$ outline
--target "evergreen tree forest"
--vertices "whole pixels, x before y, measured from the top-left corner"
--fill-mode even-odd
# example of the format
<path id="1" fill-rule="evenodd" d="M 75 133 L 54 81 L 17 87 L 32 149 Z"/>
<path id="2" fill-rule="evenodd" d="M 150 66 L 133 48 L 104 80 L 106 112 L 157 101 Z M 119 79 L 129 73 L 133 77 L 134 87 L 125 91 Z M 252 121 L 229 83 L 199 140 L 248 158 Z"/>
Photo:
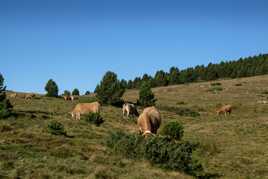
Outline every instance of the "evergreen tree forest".
<path id="1" fill-rule="evenodd" d="M 259 54 L 261 55 L 251 57 L 241 58 L 235 61 L 223 61 L 217 64 L 210 63 L 206 66 L 202 65 L 198 65 L 194 67 L 191 67 L 186 69 L 180 70 L 176 67 L 171 67 L 168 73 L 161 70 L 157 71 L 155 75 L 151 76 L 145 73 L 142 77 L 137 77 L 133 80 L 127 81 L 123 80 L 124 86 L 129 89 L 136 88 L 140 88 L 143 82 L 149 82 L 152 87 L 165 86 L 170 85 L 181 84 L 200 81 L 207 81 L 220 79 L 233 78 L 247 77 L 268 74 L 268 54 L 263 54 L 265 55 Z"/>

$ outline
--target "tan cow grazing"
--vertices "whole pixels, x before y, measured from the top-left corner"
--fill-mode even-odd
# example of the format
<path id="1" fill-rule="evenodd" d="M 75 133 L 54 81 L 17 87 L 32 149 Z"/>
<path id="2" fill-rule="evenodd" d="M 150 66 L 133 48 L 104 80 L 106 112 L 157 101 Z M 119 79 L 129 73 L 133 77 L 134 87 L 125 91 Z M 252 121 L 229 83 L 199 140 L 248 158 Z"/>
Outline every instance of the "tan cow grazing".
<path id="1" fill-rule="evenodd" d="M 64 100 L 66 101 L 71 100 L 71 97 L 69 96 L 63 96 Z"/>
<path id="2" fill-rule="evenodd" d="M 17 93 L 12 93 L 8 96 L 11 98 L 16 98 L 17 97 Z"/>
<path id="3" fill-rule="evenodd" d="M 26 101 L 27 100 L 29 100 L 35 97 L 35 94 L 31 93 L 27 94 L 25 96 Z"/>
<path id="4" fill-rule="evenodd" d="M 73 101 L 78 99 L 78 96 L 72 95 L 70 97 L 72 102 Z"/>
<path id="5" fill-rule="evenodd" d="M 127 103 L 123 104 L 122 110 L 123 114 L 123 119 L 125 116 L 125 114 L 127 118 L 131 115 L 139 116 L 139 114 L 135 105 L 130 103 Z"/>
<path id="6" fill-rule="evenodd" d="M 161 123 L 161 116 L 159 111 L 154 107 L 148 107 L 144 109 L 142 113 L 139 117 L 137 123 L 140 131 L 142 135 L 146 137 L 147 135 L 156 134 L 159 127 L 160 127 Z"/>
<path id="7" fill-rule="evenodd" d="M 216 110 L 217 115 L 224 114 L 226 117 L 227 113 L 230 115 L 232 111 L 232 106 L 230 105 L 225 105 L 220 108 Z"/>
<path id="8" fill-rule="evenodd" d="M 100 112 L 100 108 L 101 106 L 99 102 L 93 102 L 91 103 L 81 103 L 77 104 L 71 113 L 73 119 L 80 120 L 82 114 L 94 113 L 98 113 Z"/>

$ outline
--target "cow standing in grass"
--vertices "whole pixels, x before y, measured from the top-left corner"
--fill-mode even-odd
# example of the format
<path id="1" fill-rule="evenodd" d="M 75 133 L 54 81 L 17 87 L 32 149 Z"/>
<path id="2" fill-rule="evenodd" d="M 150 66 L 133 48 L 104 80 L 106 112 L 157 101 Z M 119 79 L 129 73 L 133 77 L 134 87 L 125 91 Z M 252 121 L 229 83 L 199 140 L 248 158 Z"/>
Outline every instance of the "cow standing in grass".
<path id="1" fill-rule="evenodd" d="M 64 100 L 66 101 L 71 100 L 71 97 L 69 96 L 63 96 Z"/>
<path id="2" fill-rule="evenodd" d="M 31 94 L 26 94 L 25 97 L 26 100 L 29 100 L 35 97 L 35 94 L 29 93 Z"/>
<path id="3" fill-rule="evenodd" d="M 17 97 L 17 93 L 12 93 L 8 96 L 11 98 L 16 98 Z"/>
<path id="4" fill-rule="evenodd" d="M 71 101 L 77 100 L 78 98 L 79 97 L 75 95 L 71 95 L 71 97 L 70 95 Z"/>
<path id="5" fill-rule="evenodd" d="M 122 108 L 123 118 L 126 116 L 128 119 L 130 115 L 139 116 L 139 114 L 135 105 L 130 103 L 125 103 Z"/>
<path id="6" fill-rule="evenodd" d="M 138 121 L 137 121 L 140 132 L 143 136 L 151 135 L 152 134 L 156 134 L 159 127 L 160 127 L 161 123 L 161 116 L 159 111 L 154 107 L 148 107 L 146 108 L 145 108 L 140 116 L 139 115 Z"/>
<path id="7" fill-rule="evenodd" d="M 93 102 L 91 103 L 81 103 L 77 104 L 71 113 L 73 119 L 80 120 L 82 114 L 94 113 L 98 113 L 100 112 L 100 108 L 101 106 L 99 102 Z"/>
<path id="8" fill-rule="evenodd" d="M 232 111 L 232 106 L 230 105 L 225 105 L 220 108 L 216 110 L 217 115 L 219 115 L 224 114 L 226 117 L 227 113 L 230 115 Z"/>

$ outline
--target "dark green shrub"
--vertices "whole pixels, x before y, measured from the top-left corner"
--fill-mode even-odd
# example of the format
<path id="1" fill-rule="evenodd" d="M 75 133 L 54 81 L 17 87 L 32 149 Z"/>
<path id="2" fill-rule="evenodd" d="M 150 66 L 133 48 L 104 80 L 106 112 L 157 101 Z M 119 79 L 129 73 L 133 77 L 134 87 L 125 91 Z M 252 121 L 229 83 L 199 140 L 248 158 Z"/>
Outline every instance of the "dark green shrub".
<path id="1" fill-rule="evenodd" d="M 194 160 L 193 161 L 192 154 L 195 149 L 196 149 L 197 145 L 191 143 L 186 141 L 180 142 L 175 142 L 175 141 L 168 137 L 151 137 L 146 141 L 145 150 L 145 158 L 152 162 L 153 163 L 165 168 L 174 170 L 183 171 L 187 173 L 192 175 L 196 172 L 202 171 L 202 165 L 197 162 L 199 161 Z"/>
<path id="2" fill-rule="evenodd" d="M 51 79 L 47 82 L 47 83 L 45 87 L 45 89 L 47 92 L 46 96 L 51 97 L 57 97 L 58 95 L 58 87 L 56 83 L 56 82 Z"/>
<path id="3" fill-rule="evenodd" d="M 268 94 L 268 89 L 267 91 L 263 91 L 262 94 Z"/>
<path id="4" fill-rule="evenodd" d="M 110 105 L 116 104 L 121 101 L 121 98 L 125 91 L 125 89 L 121 84 L 119 80 L 118 81 L 117 76 L 115 73 L 108 71 L 104 76 L 102 80 L 99 85 L 98 84 L 95 90 L 96 94 L 96 96 L 101 103 L 106 104 L 112 104 Z"/>
<path id="5" fill-rule="evenodd" d="M 53 134 L 54 135 L 66 135 L 66 132 L 64 128 L 64 125 L 59 122 L 55 121 L 51 121 L 48 125 L 47 128 L 49 133 Z"/>
<path id="6" fill-rule="evenodd" d="M 173 121 L 168 123 L 162 128 L 161 133 L 163 135 L 165 135 L 171 137 L 172 139 L 179 140 L 183 137 L 184 130 L 182 129 L 184 129 L 182 124 L 181 123 L 176 121 Z"/>
<path id="7" fill-rule="evenodd" d="M 10 116 L 12 112 L 12 109 L 13 107 L 8 99 L 7 100 L 6 93 L 6 87 L 2 84 L 4 83 L 4 79 L 1 73 L 0 74 L 0 119 L 2 118 L 6 118 Z"/>
<path id="8" fill-rule="evenodd" d="M 183 101 L 180 101 L 175 104 L 179 105 L 186 105 L 187 103 Z"/>
<path id="9" fill-rule="evenodd" d="M 203 171 L 202 165 L 196 160 L 193 159 L 192 155 L 194 150 L 196 149 L 197 145 L 186 141 L 176 142 L 178 141 L 173 140 L 169 137 L 152 136 L 145 138 L 140 135 L 134 134 L 128 134 L 120 131 L 118 132 L 114 132 L 108 137 L 106 141 L 106 145 L 112 149 L 112 151 L 123 156 L 134 159 L 148 159 L 151 163 L 167 169 L 182 171 L 192 175 L 197 176 L 198 173 L 202 173 Z"/>
<path id="10" fill-rule="evenodd" d="M 97 126 L 100 126 L 104 121 L 100 114 L 98 113 L 90 113 L 86 115 L 84 116 L 86 117 L 84 117 L 87 122 L 94 124 Z"/>
<path id="11" fill-rule="evenodd" d="M 9 125 L 8 125 L 2 124 L 4 125 L 0 125 L 0 132 L 8 132 L 12 130 L 13 128 Z"/>
<path id="12" fill-rule="evenodd" d="M 143 106 L 143 107 L 154 106 L 156 101 L 158 100 L 156 99 L 155 98 L 155 97 L 151 89 L 150 83 L 148 82 L 143 82 L 143 84 L 141 86 L 139 93 L 139 101 L 138 99 L 137 104 Z"/>
<path id="13" fill-rule="evenodd" d="M 236 84 L 234 85 L 236 86 L 242 86 L 242 83 L 238 83 Z"/>
<path id="14" fill-rule="evenodd" d="M 106 141 L 107 146 L 111 148 L 115 153 L 123 155 L 126 157 L 135 159 L 136 158 L 141 158 L 143 157 L 144 149 L 143 150 L 144 144 L 144 138 L 140 135 L 129 134 L 119 131 L 115 131 L 117 132 L 112 132 L 109 136 Z"/>
<path id="15" fill-rule="evenodd" d="M 209 84 L 212 86 L 221 86 L 221 83 L 217 82 Z"/>

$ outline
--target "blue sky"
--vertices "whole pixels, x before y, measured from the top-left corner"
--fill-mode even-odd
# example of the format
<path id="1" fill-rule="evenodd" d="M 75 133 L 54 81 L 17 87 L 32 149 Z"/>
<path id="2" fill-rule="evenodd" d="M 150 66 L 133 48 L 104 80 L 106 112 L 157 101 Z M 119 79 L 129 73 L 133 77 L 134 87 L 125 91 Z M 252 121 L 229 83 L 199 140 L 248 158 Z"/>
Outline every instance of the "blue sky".
<path id="1" fill-rule="evenodd" d="M 192 66 L 225 60 L 231 60 L 252 55 L 268 52 L 268 0 L 224 0 L 220 1 L 210 0 L 99 0 L 0 0 L 0 72 L 4 75 L 6 84 L 10 90 L 44 93 L 44 84 L 51 78 L 57 82 L 61 92 L 66 89 L 71 90 L 78 87 L 83 94 L 87 90 L 93 91 L 105 72 L 111 70 L 117 73 L 119 78 L 132 79 L 145 73 L 153 75 L 156 70 L 163 69 L 167 71 L 171 66 L 176 66 L 181 69 Z"/>

